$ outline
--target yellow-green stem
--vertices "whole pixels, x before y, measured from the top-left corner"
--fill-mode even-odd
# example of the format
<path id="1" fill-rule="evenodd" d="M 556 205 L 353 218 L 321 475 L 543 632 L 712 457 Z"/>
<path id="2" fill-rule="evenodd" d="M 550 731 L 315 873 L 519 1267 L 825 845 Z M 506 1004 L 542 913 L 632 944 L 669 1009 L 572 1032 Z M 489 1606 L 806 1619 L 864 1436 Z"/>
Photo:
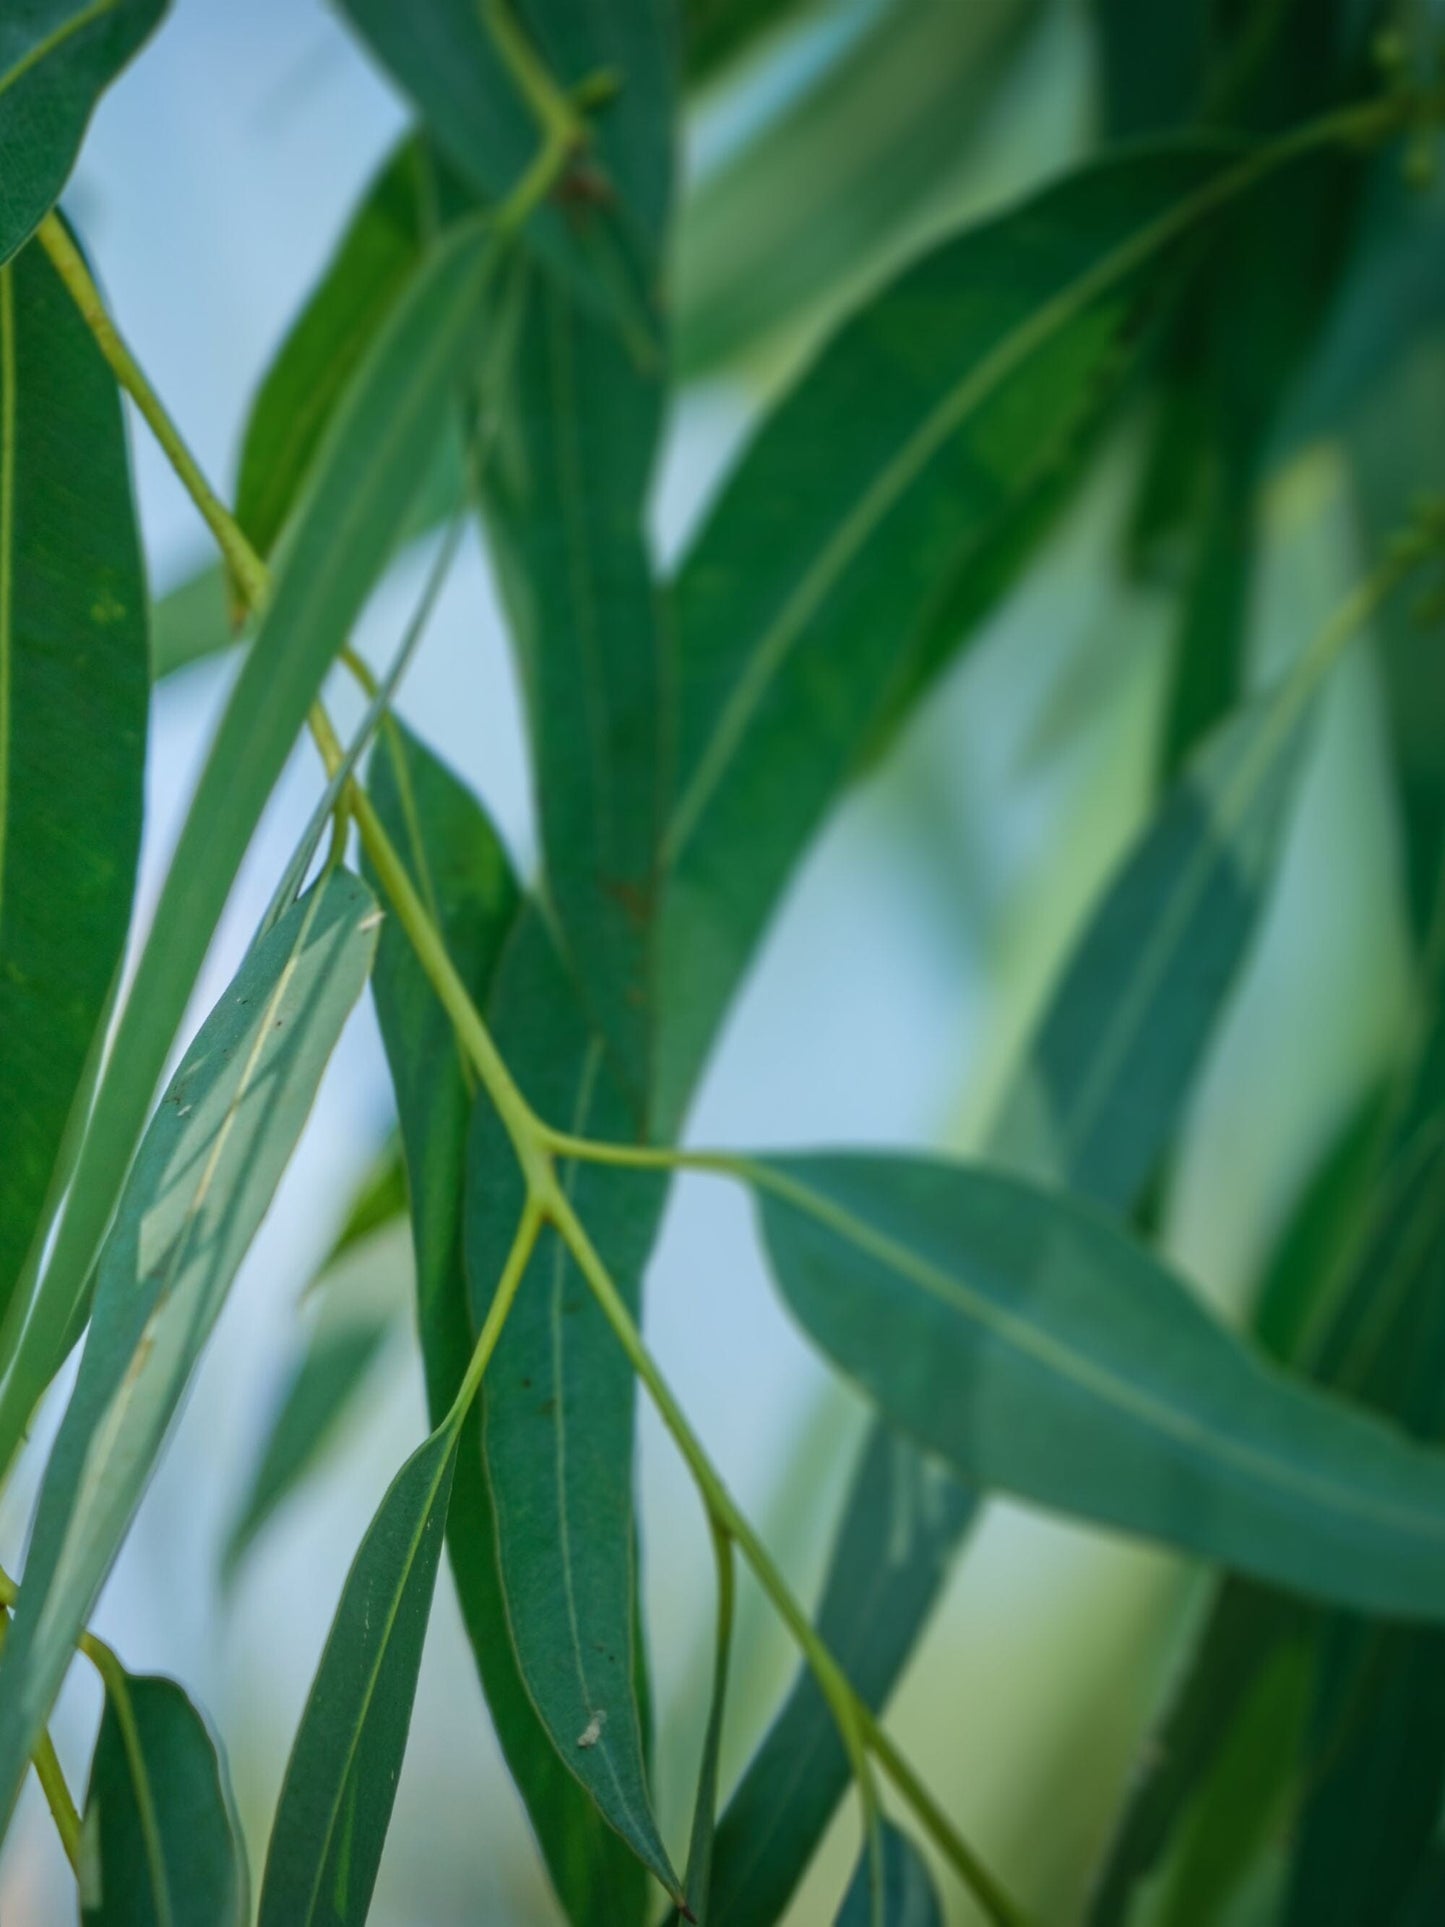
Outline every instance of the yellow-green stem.
<path id="1" fill-rule="evenodd" d="M 52 1817 L 62 1847 L 73 1870 L 78 1871 L 81 1823 L 48 1729 L 43 1730 L 32 1756 L 32 1763 Z M 0 1649 L 4 1644 L 9 1628 L 9 1612 L 15 1602 L 16 1588 L 5 1573 L 0 1572 L 0 1633 Z"/>

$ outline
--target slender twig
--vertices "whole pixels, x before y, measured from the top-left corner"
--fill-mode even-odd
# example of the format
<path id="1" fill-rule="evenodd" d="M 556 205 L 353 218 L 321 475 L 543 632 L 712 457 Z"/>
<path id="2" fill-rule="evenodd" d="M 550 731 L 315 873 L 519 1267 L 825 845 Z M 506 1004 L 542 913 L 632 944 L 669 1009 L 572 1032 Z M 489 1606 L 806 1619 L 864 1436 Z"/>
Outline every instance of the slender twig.
<path id="1" fill-rule="evenodd" d="M 78 1871 L 81 1823 L 49 1731 L 44 1728 L 32 1754 L 32 1763 L 52 1817 L 62 1847 L 73 1870 Z M 10 1614 L 16 1595 L 15 1584 L 0 1570 L 0 1649 L 4 1644 L 9 1632 Z"/>

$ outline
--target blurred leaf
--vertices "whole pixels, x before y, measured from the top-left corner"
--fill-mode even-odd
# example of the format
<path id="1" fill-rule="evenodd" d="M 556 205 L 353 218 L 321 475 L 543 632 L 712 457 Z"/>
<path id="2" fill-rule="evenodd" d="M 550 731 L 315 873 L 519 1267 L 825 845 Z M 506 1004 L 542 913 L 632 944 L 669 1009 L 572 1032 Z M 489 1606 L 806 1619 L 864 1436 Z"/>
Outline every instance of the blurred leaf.
<path id="1" fill-rule="evenodd" d="M 672 1895 L 680 1891 L 651 1810 L 636 1684 L 633 1471 L 635 1384 L 631 1367 L 588 1286 L 550 1227 L 541 1236 L 489 1369 L 484 1390 L 483 1433 L 506 1615 L 527 1688 L 560 1756 L 606 1817 Z M 620 1143 L 635 1136 L 631 1107 L 609 1072 L 604 1048 L 591 1033 L 539 914 L 525 916 L 507 950 L 493 987 L 489 1015 L 498 1048 L 536 1112 L 571 1132 Z M 484 1095 L 474 1113 L 467 1159 L 466 1254 L 474 1327 L 480 1329 L 523 1198 L 523 1181 L 511 1143 Z M 590 1164 L 562 1168 L 569 1195 L 635 1318 L 642 1270 L 654 1239 L 665 1188 L 659 1181 Z"/>
<path id="2" fill-rule="evenodd" d="M 363 1386 L 373 1362 L 389 1334 L 390 1320 L 371 1318 L 313 1332 L 295 1364 L 272 1421 L 266 1442 L 224 1547 L 221 1564 L 222 1583 L 229 1586 L 246 1554 L 275 1511 L 311 1473 Z"/>
<path id="3" fill-rule="evenodd" d="M 758 433 L 685 560 L 677 586 L 679 784 L 667 836 L 659 982 L 665 995 L 659 1051 L 659 1116 L 672 1120 L 792 867 L 851 774 L 1004 589 L 1074 471 L 1081 449 L 1126 366 L 1144 295 L 1157 284 L 1167 238 L 1189 229 L 1219 158 L 1177 148 L 1090 166 L 1020 207 L 937 248 L 849 321 Z"/>
<path id="4" fill-rule="evenodd" d="M 906 1834 L 885 1820 L 879 1827 L 881 1851 L 876 1860 L 866 1840 L 855 1872 L 837 1917 L 837 1927 L 943 1927 L 944 1916 L 926 1862 Z"/>
<path id="5" fill-rule="evenodd" d="M 527 1694 L 508 1629 L 482 1445 L 482 1397 L 465 1418 L 447 1521 L 447 1546 L 462 1613 L 498 1738 L 523 1798 L 566 1916 L 579 1927 L 622 1927 L 643 1915 L 643 1880 L 637 1864 L 563 1763 Z M 411 1187 L 420 1333 L 432 1422 L 442 1422 L 459 1388 L 474 1341 L 462 1256 L 464 1155 L 471 1098 L 451 1027 L 404 934 L 390 921 L 384 926 L 372 985 L 397 1098 Z M 448 953 L 483 1009 L 494 973 L 519 913 L 520 891 L 496 833 L 466 788 L 405 731 L 394 725 L 384 734 L 372 764 L 371 791 L 376 808 L 446 937 Z"/>
<path id="6" fill-rule="evenodd" d="M 99 1261 L 94 1316 L 75 1385 L 46 1468 L 12 1632 L 0 1661 L 0 1809 L 8 1813 L 81 1631 L 130 1524 L 203 1347 L 305 1123 L 328 1059 L 368 974 L 376 941 L 374 900 L 359 880 L 339 871 L 313 889 L 252 952 L 186 1053 L 148 1130 Z"/>
<path id="7" fill-rule="evenodd" d="M 352 1564 L 293 1745 L 274 1821 L 260 1901 L 259 1927 L 351 1927 L 367 1917 L 400 1774 L 443 1540 L 445 1518 L 461 1434 L 449 1425 L 431 1435 L 403 1466 L 383 1499 Z"/>
<path id="8" fill-rule="evenodd" d="M 493 247 L 488 237 L 464 229 L 439 250 L 376 341 L 330 431 L 267 608 L 223 714 L 182 829 L 118 1030 L 41 1295 L 0 1408 L 0 1465 L 8 1463 L 37 1398 L 61 1361 L 67 1333 L 84 1302 L 87 1273 L 125 1175 L 168 1050 L 253 830 L 305 720 L 306 712 L 374 582 L 377 555 L 386 552 L 450 416 L 457 378 L 472 354 Z"/>
<path id="9" fill-rule="evenodd" d="M 745 53 L 760 39 L 787 20 L 816 6 L 818 0 L 684 0 L 683 9 L 687 77 L 690 83 L 706 82 Z"/>
<path id="10" fill-rule="evenodd" d="M 208 1726 L 182 1688 L 170 1678 L 127 1674 L 108 1652 L 100 1662 L 106 1693 L 105 1710 L 92 1762 L 84 1815 L 79 1876 L 81 1921 L 88 1927 L 245 1927 L 250 1919 L 249 1883 L 243 1842 L 222 1757 Z"/>
<path id="11" fill-rule="evenodd" d="M 1099 63 L 1104 129 L 1109 140 L 1124 140 L 1183 126 L 1192 121 L 1205 93 L 1211 58 L 1217 46 L 1219 8 L 1210 0 L 1174 0 L 1170 6 L 1158 6 L 1154 0 L 1093 0 L 1092 11 Z"/>
<path id="12" fill-rule="evenodd" d="M 1445 1617 L 1445 1565 L 1432 1544 L 1444 1532 L 1445 1456 L 1423 1451 L 1369 1415 L 1277 1372 L 1228 1331 L 1179 1280 L 1092 1210 L 999 1173 L 917 1158 L 840 1154 L 749 1163 L 766 1243 L 785 1298 L 813 1339 L 903 1427 L 946 1457 L 962 1476 L 1087 1520 L 1148 1537 L 1337 1604 L 1427 1619 Z"/>
<path id="13" fill-rule="evenodd" d="M 378 1232 L 408 1216 L 409 1201 L 406 1166 L 400 1136 L 394 1131 L 362 1177 L 337 1234 L 307 1287 L 308 1293 L 321 1283 L 339 1262 Z M 384 935 L 381 954 L 389 947 Z"/>
<path id="14" fill-rule="evenodd" d="M 1304 746 L 1299 685 L 1288 676 L 1210 739 L 1129 852 L 1076 943 L 1006 1098 L 990 1142 L 992 1153 L 1006 1163 L 1052 1178 L 1123 1214 L 1134 1204 L 1168 1144 L 1257 925 L 1273 878 Z"/>
<path id="15" fill-rule="evenodd" d="M 128 927 L 140 839 L 147 717 L 146 592 L 131 495 L 127 451 L 116 387 L 73 302 L 37 246 L 0 271 L 0 791 L 0 1115 L 4 1120 L 4 1155 L 0 1159 L 0 1314 L 8 1307 L 28 1255 L 37 1256 L 63 1174 L 58 1168 L 67 1119 L 84 1102 L 81 1089 L 120 965 Z"/>
<path id="16" fill-rule="evenodd" d="M 719 1761 L 726 1708 L 733 1629 L 735 1581 L 732 1542 L 714 1534 L 718 1557 L 718 1600 L 712 1692 L 700 1763 L 684 1885 L 690 1919 L 700 1927 L 707 1927 L 714 1918 L 711 1895 L 717 1818 Z M 682 1916 L 676 1911 L 669 1916 L 669 1927 L 676 1927 Z"/>
<path id="17" fill-rule="evenodd" d="M 95 102 L 161 20 L 168 0 L 30 0 L 7 6 L 0 28 L 0 181 L 0 264 L 8 260 L 23 244 L 55 202 L 70 174 Z"/>
<path id="18" fill-rule="evenodd" d="M 225 652 L 240 640 L 232 616 L 225 573 L 220 563 L 205 563 L 186 575 L 153 603 L 151 611 L 151 674 L 156 683 L 193 663 Z"/>
<path id="19" fill-rule="evenodd" d="M 959 1542 L 978 1512 L 975 1494 L 957 1483 L 944 1465 L 880 1424 L 873 1426 L 852 1484 L 815 1621 L 820 1637 L 870 1710 L 881 1711 L 911 1651 Z M 779 1919 L 853 1776 L 834 1718 L 810 1670 L 802 1669 L 718 1825 L 707 1927 L 751 1927 L 751 1923 Z"/>
<path id="20" fill-rule="evenodd" d="M 566 92 L 603 73 L 616 77 L 617 94 L 590 113 L 596 131 L 571 191 L 558 192 L 534 214 L 527 229 L 539 252 L 603 313 L 643 305 L 658 268 L 671 197 L 676 52 L 668 32 L 672 11 L 645 0 L 507 0 L 512 17 L 555 82 Z M 541 147 L 541 132 L 502 60 L 487 18 L 492 0 L 413 0 L 403 13 L 387 0 L 340 0 L 342 11 L 421 113 L 441 149 L 484 199 L 497 202 L 516 186 Z"/>
<path id="21" fill-rule="evenodd" d="M 505 433 L 482 469 L 482 492 L 526 693 L 548 891 L 558 915 L 562 944 L 594 1027 L 606 1041 L 637 1125 L 645 1116 L 649 1081 L 656 876 L 661 828 L 667 647 L 644 526 L 647 493 L 656 458 L 664 392 L 658 367 L 640 368 L 615 332 L 588 315 L 556 284 L 533 271 L 524 287 L 514 355 L 506 381 Z"/>

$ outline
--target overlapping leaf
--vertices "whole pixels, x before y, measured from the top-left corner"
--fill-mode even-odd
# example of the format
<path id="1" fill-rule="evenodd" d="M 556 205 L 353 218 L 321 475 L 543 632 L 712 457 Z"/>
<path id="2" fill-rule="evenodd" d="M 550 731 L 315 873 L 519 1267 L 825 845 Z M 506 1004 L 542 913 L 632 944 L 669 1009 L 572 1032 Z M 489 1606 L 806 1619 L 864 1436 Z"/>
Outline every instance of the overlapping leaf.
<path id="1" fill-rule="evenodd" d="M 146 598 L 119 401 L 111 375 L 43 252 L 33 247 L 0 271 L 0 1104 L 5 1148 L 0 1163 L 0 1310 L 8 1304 L 29 1251 L 43 1233 L 63 1137 L 118 969 L 129 919 L 140 837 L 147 709 Z"/>
<path id="2" fill-rule="evenodd" d="M 95 1313 L 80 1369 L 42 1484 L 13 1630 L 0 1661 L 0 1809 L 9 1812 L 76 1642 L 132 1519 L 203 1346 L 306 1120 L 328 1057 L 370 968 L 378 920 L 373 898 L 358 880 L 338 872 L 312 890 L 255 948 L 188 1050 L 147 1133 L 100 1260 Z"/>
<path id="3" fill-rule="evenodd" d="M 80 1916 L 84 1927 L 248 1927 L 251 1909 L 245 1852 L 223 1758 L 201 1714 L 176 1682 L 164 1677 L 128 1674 L 108 1652 L 100 1660 L 107 1698 L 86 1795 L 79 1868 Z"/>
<path id="4" fill-rule="evenodd" d="M 96 100 L 142 44 L 166 11 L 167 0 L 19 0 L 0 17 L 0 264 L 10 259 L 57 200 L 73 165 Z"/>
<path id="5" fill-rule="evenodd" d="M 876 1854 L 872 1842 L 866 1842 L 837 1918 L 837 1927 L 942 1927 L 943 1914 L 926 1862 L 906 1834 L 888 1822 L 881 1822 Z"/>

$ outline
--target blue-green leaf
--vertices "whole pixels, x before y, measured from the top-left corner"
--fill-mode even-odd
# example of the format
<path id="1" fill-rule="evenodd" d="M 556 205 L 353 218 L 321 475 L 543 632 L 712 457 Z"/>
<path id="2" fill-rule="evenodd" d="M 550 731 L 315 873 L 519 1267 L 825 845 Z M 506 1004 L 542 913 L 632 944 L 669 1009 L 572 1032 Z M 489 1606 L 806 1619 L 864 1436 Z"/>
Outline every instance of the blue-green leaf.
<path id="1" fill-rule="evenodd" d="M 926 1862 L 906 1834 L 886 1821 L 879 1824 L 876 1854 L 867 1840 L 837 1917 L 837 1927 L 942 1927 L 944 1917 Z"/>
<path id="2" fill-rule="evenodd" d="M 0 271 L 0 1105 L 6 1147 L 0 1162 L 0 1313 L 9 1304 L 28 1254 L 38 1255 L 57 1184 L 62 1142 L 120 965 L 129 919 L 140 838 L 147 709 L 146 598 L 118 394 L 88 330 L 42 251 L 34 246 Z"/>
<path id="3" fill-rule="evenodd" d="M 45 1471 L 11 1636 L 0 1659 L 0 1811 L 9 1812 L 77 1640 L 126 1533 L 205 1342 L 305 1122 L 329 1056 L 370 969 L 379 916 L 369 892 L 353 877 L 337 872 L 296 905 L 253 951 L 185 1054 L 143 1142 L 99 1265 L 94 1315 L 78 1378 Z"/>
<path id="4" fill-rule="evenodd" d="M 223 1758 L 206 1722 L 180 1686 L 170 1678 L 129 1674 L 106 1651 L 100 1661 L 107 1699 L 90 1771 L 80 1850 L 80 1913 L 85 1927 L 246 1927 L 250 1919 L 249 1883 L 243 1843 Z"/>
<path id="5" fill-rule="evenodd" d="M 95 102 L 161 20 L 168 0 L 10 0 L 0 18 L 0 264 L 10 259 L 57 200 L 72 168 Z"/>

